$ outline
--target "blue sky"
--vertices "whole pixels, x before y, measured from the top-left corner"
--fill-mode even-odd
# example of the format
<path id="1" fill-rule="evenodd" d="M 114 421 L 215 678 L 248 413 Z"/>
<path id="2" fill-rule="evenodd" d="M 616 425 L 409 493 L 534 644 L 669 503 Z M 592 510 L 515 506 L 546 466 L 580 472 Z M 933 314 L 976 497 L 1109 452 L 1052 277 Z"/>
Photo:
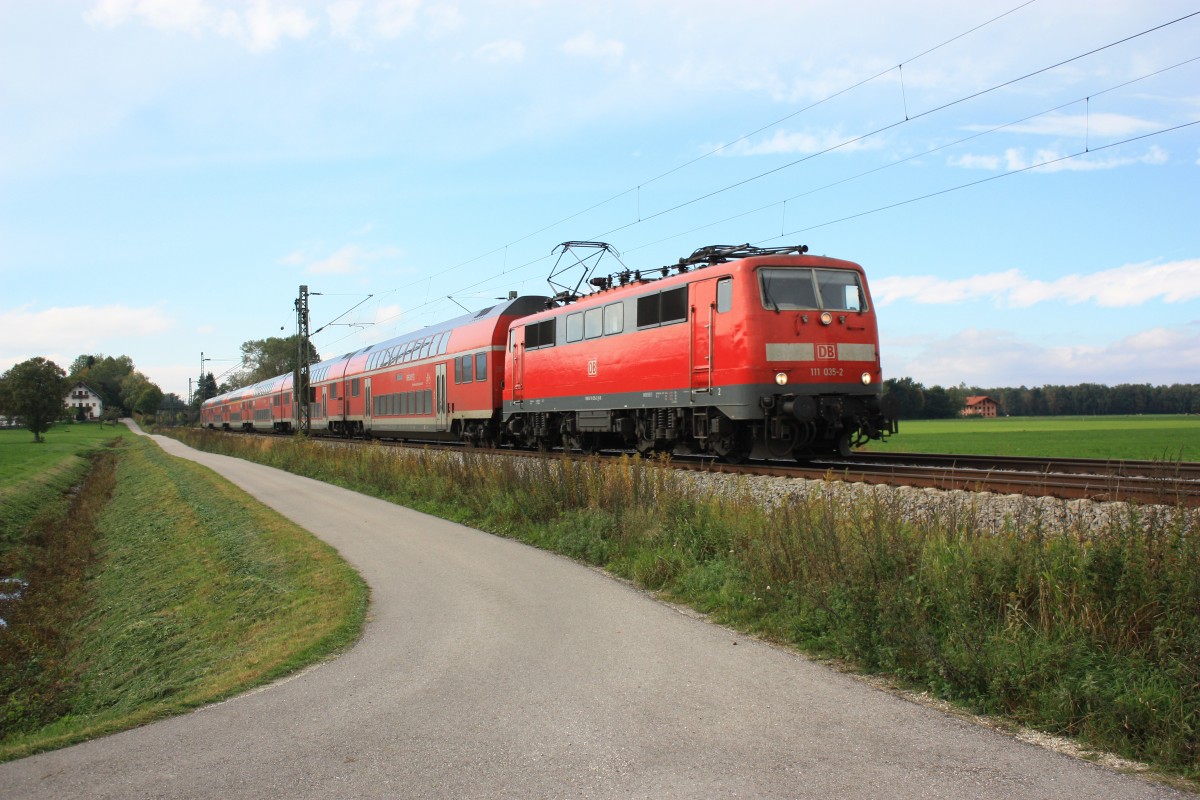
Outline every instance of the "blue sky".
<path id="1" fill-rule="evenodd" d="M 1200 3 L 1049 0 L 991 2 L 610 2 L 95 0 L 80 2 L 0 0 L 0 370 L 39 354 L 66 366 L 80 353 L 126 354 L 165 391 L 186 395 L 203 351 L 217 375 L 234 365 L 242 341 L 292 333 L 298 285 L 311 287 L 313 329 L 335 320 L 313 342 L 329 356 L 489 305 L 508 291 L 544 294 L 554 246 L 565 240 L 607 240 L 630 268 L 655 267 L 713 243 L 796 244 L 865 265 L 879 309 L 884 375 L 946 385 L 1200 382 L 1200 123 L 1200 15 Z"/>

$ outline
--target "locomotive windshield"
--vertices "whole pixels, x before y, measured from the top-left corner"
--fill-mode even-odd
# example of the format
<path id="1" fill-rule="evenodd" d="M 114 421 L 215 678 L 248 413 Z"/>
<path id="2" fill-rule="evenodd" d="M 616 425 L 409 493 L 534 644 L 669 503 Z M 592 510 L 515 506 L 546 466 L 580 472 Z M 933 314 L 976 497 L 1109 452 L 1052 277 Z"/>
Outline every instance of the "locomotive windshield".
<path id="1" fill-rule="evenodd" d="M 858 273 L 851 270 L 797 268 L 763 268 L 758 271 L 764 307 L 777 311 L 796 310 L 864 311 L 866 304 Z"/>

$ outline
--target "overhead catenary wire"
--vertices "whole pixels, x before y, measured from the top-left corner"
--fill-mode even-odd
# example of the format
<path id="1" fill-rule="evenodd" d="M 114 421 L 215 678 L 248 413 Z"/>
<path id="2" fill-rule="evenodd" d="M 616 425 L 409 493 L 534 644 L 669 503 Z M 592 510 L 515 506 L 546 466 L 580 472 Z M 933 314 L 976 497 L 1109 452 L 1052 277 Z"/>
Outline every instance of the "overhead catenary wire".
<path id="1" fill-rule="evenodd" d="M 775 120 L 767 123 L 728 142 L 715 147 L 704 153 L 581 210 L 539 228 L 508 243 L 442 270 L 441 275 L 467 266 L 597 209 L 632 193 L 636 193 L 639 221 L 641 223 L 641 189 L 770 129 L 846 94 L 886 75 L 899 67 L 888 67 Z M 911 63 L 1008 16 L 1038 1 L 1027 0 L 1019 5 L 923 51 L 905 60 L 900 64 Z M 419 280 L 391 291 L 417 286 L 423 281 Z"/>
<path id="2" fill-rule="evenodd" d="M 807 154 L 803 157 L 717 189 L 651 214 L 644 215 L 641 208 L 640 190 L 642 186 L 667 176 L 687 166 L 710 156 L 731 145 L 746 139 L 809 110 L 814 106 L 866 84 L 895 68 L 891 68 L 828 96 L 824 99 L 763 126 L 731 143 L 708 152 L 621 193 L 560 220 L 486 253 L 443 270 L 441 275 L 475 262 L 489 255 L 503 251 L 505 260 L 504 267 L 499 275 L 494 275 L 460 288 L 453 293 L 460 294 L 521 271 L 548 260 L 548 255 L 539 256 L 512 266 L 508 265 L 508 248 L 556 226 L 602 206 L 612 200 L 634 191 L 638 193 L 638 207 L 637 220 L 588 237 L 599 240 L 616 233 L 660 217 L 789 168 L 861 141 L 910 122 L 933 115 L 939 112 L 1034 77 L 1121 45 L 1200 15 L 1199 10 L 1130 35 L 1096 48 L 994 85 L 910 116 L 907 111 L 907 104 L 905 100 L 905 119 L 881 126 L 869 132 L 848 138 L 840 143 L 813 153 Z M 1074 158 L 1089 152 L 1090 140 L 1082 152 L 1008 172 L 907 200 L 822 223 L 813 227 L 821 227 L 856 218 L 943 194 L 947 192 L 980 184 L 1011 174 L 1015 174 L 1070 158 Z M 739 218 L 811 193 L 908 161 L 919 156 L 910 156 L 900 161 L 885 165 L 798 195 L 768 204 L 759 208 L 726 218 L 726 221 Z M 903 63 L 908 63 L 980 28 L 1031 4 L 1036 0 L 1031 0 L 966 32 L 924 52 Z M 958 140 L 927 151 L 923 154 L 937 151 L 1012 125 L 1050 111 L 1044 111 Z M 440 297 L 431 300 L 427 297 L 425 301 L 402 312 L 371 323 L 377 325 L 386 323 L 405 315 L 411 315 L 444 299 Z M 1197 60 L 1192 58 L 1170 67 L 1159 70 L 1099 92 L 1095 92 L 1087 97 L 1094 97 L 1121 87 Z M 1196 123 L 1187 123 L 1183 125 L 1113 143 L 1100 148 L 1092 148 L 1090 152 L 1101 150 L 1187 127 Z M 390 294 L 432 280 L 432 275 L 410 284 L 387 291 L 379 294 Z M 786 233 L 781 233 L 781 237 L 814 229 L 809 227 Z M 652 242 L 632 248 L 625 248 L 626 252 L 631 252 L 658 242 Z M 1081 101 L 1075 100 L 1055 107 L 1051 112 Z M 691 229 L 698 230 L 709 225 Z M 682 234 L 676 234 L 668 239 Z"/>

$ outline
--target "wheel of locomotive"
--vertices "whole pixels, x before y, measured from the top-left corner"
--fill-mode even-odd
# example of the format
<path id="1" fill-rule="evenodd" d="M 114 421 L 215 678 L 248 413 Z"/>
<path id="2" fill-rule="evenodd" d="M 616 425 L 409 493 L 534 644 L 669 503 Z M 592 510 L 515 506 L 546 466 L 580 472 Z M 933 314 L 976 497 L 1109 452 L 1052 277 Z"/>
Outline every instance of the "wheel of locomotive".
<path id="1" fill-rule="evenodd" d="M 748 459 L 753 447 L 752 437 L 748 428 L 738 425 L 728 434 L 717 438 L 712 444 L 712 449 L 724 462 L 732 464 L 740 464 Z"/>
<path id="2" fill-rule="evenodd" d="M 848 458 L 853 454 L 852 443 L 852 436 L 851 432 L 845 431 L 838 435 L 837 444 L 837 454 L 843 458 Z"/>

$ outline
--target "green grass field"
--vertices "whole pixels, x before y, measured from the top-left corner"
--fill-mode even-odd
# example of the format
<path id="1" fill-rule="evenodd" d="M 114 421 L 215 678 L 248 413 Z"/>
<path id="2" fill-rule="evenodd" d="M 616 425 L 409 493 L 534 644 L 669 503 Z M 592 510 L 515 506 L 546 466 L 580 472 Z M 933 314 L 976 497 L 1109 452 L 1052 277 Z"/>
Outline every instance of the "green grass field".
<path id="1" fill-rule="evenodd" d="M 124 427 L 77 426 L 50 431 L 47 444 L 34 445 L 28 431 L 8 432 L 0 442 L 5 517 L 9 517 L 7 542 L 0 537 L 0 576 L 21 576 L 29 587 L 19 602 L 3 608 L 9 624 L 0 628 L 0 762 L 134 726 L 234 694 L 320 659 L 353 643 L 364 621 L 368 592 L 361 578 L 327 545 L 202 466 L 168 456 L 149 440 L 134 436 Z M 101 447 L 120 437 L 121 447 Z"/>
<path id="2" fill-rule="evenodd" d="M 1048 417 L 1012 417 L 989 419 L 965 419 L 900 421 L 900 432 L 886 443 L 872 442 L 863 450 L 878 452 L 915 452 L 1046 457 L 1181 461 L 1200 461 L 1200 416 L 1147 415 L 1143 416 Z"/>
<path id="3" fill-rule="evenodd" d="M 91 424 L 58 424 L 46 433 L 44 442 L 35 444 L 32 433 L 25 429 L 0 431 L 0 557 L 14 544 L 18 534 L 31 520 L 35 514 L 56 503 L 59 497 L 87 471 L 88 454 L 117 439 L 131 435 L 126 426 Z"/>

